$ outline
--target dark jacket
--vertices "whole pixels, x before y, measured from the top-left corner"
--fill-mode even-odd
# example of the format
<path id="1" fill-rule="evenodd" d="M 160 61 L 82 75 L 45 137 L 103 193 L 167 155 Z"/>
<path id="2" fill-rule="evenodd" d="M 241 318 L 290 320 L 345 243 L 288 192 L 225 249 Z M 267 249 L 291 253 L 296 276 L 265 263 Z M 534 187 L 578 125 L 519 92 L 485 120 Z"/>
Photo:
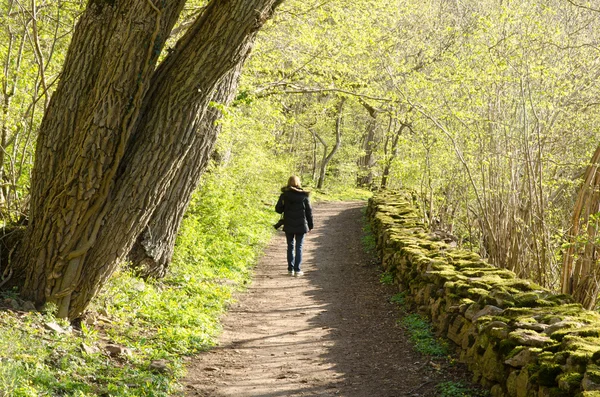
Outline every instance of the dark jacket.
<path id="1" fill-rule="evenodd" d="M 305 233 L 313 228 L 312 210 L 309 199 L 309 192 L 292 187 L 284 187 L 275 208 L 276 212 L 285 214 L 283 218 L 284 225 L 283 230 L 288 233 Z"/>

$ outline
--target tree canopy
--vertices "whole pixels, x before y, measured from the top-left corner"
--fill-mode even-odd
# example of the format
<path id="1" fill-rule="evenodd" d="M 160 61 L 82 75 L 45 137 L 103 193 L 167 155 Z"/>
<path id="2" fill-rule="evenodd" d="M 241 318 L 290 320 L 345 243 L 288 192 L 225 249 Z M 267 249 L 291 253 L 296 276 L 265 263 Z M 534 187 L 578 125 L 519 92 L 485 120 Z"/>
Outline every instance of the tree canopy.
<path id="1" fill-rule="evenodd" d="M 236 152 L 232 150 L 239 134 L 249 136 L 257 153 L 269 154 L 269 163 L 301 175 L 307 184 L 322 190 L 364 188 L 408 188 L 417 192 L 424 216 L 432 227 L 454 234 L 458 244 L 477 250 L 497 266 L 506 267 L 545 286 L 559 289 L 564 247 L 575 247 L 572 214 L 581 180 L 598 143 L 598 11 L 583 3 L 552 0 L 518 2 L 431 1 L 353 2 L 338 0 L 324 2 L 287 0 L 260 33 L 237 86 L 237 72 L 231 88 L 200 94 L 202 60 L 224 60 L 223 71 L 233 68 L 230 56 L 221 51 L 203 59 L 209 49 L 195 40 L 220 2 L 177 2 L 163 9 L 150 2 L 117 2 L 141 27 L 139 34 L 139 52 L 128 59 L 149 59 L 142 69 L 129 68 L 118 51 L 109 63 L 106 52 L 89 55 L 99 60 L 88 64 L 73 48 L 107 48 L 118 44 L 95 28 L 87 17 L 108 7 L 105 2 L 78 2 L 4 3 L 0 54 L 3 62 L 2 93 L 1 209 L 6 224 L 28 219 L 29 236 L 42 214 L 50 214 L 49 204 L 64 212 L 64 184 L 71 180 L 60 169 L 77 163 L 67 158 L 79 146 L 94 148 L 93 134 L 73 145 L 44 133 L 48 125 L 69 124 L 86 117 L 102 129 L 127 131 L 123 141 L 113 140 L 91 157 L 84 173 L 72 173 L 73 180 L 84 181 L 75 195 L 80 204 L 87 200 L 94 215 L 82 215 L 78 228 L 52 234 L 77 236 L 66 251 L 95 250 L 95 225 L 110 223 L 107 218 L 118 206 L 97 198 L 136 197 L 135 188 L 143 178 L 131 171 L 147 168 L 149 159 L 134 153 L 157 153 L 153 175 L 163 175 L 162 182 L 152 182 L 159 194 L 143 207 L 155 208 L 184 163 L 166 166 L 165 158 L 203 152 L 198 169 L 172 186 L 195 186 L 208 163 L 213 144 L 195 146 L 192 134 L 174 140 L 173 130 L 201 131 L 215 138 L 214 121 L 200 127 L 209 107 L 226 114 L 217 129 L 226 128 L 212 160 L 217 167 L 227 167 Z M 103 74 L 113 81 L 115 71 L 122 75 L 123 93 L 118 114 L 101 104 L 108 92 L 96 94 L 72 73 Z M 187 120 L 149 110 L 162 102 L 183 104 L 186 113 L 197 115 Z M 79 92 L 61 120 L 51 104 Z M 148 237 L 151 210 L 130 220 Z M 142 238 L 138 242 L 146 258 L 157 257 L 156 244 Z M 36 186 L 34 159 L 40 165 L 37 180 L 55 180 L 56 187 Z M 100 152 L 121 153 L 123 161 L 102 160 Z M 165 207 L 177 207 L 177 225 L 189 199 Z M 144 123 L 154 126 L 157 135 L 143 139 Z M 595 239 L 587 221 L 581 243 Z M 217 74 L 206 86 L 212 91 L 225 74 Z M 172 142 L 185 143 L 168 155 Z M 106 37 L 104 47 L 91 40 Z M 180 72 L 190 78 L 167 78 Z M 126 249 L 121 248 L 115 258 L 124 258 Z M 97 65 L 85 73 L 84 64 Z M 252 163 L 242 173 L 254 172 Z M 19 259 L 25 267 L 33 260 Z M 116 229 L 106 235 L 125 233 Z"/>

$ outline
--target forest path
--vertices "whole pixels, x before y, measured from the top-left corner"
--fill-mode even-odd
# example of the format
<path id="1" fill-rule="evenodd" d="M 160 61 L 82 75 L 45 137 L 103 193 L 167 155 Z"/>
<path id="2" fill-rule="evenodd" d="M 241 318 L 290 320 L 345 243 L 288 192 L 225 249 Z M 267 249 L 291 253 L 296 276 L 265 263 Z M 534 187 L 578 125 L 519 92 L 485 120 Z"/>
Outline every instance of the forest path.
<path id="1" fill-rule="evenodd" d="M 430 365 L 429 360 L 414 352 L 397 322 L 400 310 L 388 300 L 397 289 L 379 282 L 380 271 L 362 246 L 362 202 L 327 202 L 316 205 L 313 212 L 315 229 L 306 236 L 303 259 L 304 276 L 296 278 L 287 275 L 285 238 L 281 231 L 273 238 L 255 270 L 255 278 L 248 291 L 238 296 L 238 300 L 223 319 L 224 331 L 219 340 L 219 346 L 192 359 L 184 383 L 186 396 L 195 397 L 263 397 L 330 396 L 367 397 L 434 396 L 436 384 L 448 377 Z"/>

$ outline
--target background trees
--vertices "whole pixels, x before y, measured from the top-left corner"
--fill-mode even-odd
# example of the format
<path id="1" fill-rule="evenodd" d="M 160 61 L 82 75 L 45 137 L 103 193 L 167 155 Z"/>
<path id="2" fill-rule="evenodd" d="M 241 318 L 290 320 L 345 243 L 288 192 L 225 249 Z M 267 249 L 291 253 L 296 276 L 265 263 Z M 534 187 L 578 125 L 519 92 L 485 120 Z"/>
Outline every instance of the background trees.
<path id="1" fill-rule="evenodd" d="M 195 38 L 205 33 L 204 44 L 212 41 L 208 26 L 222 2 L 180 2 L 161 9 L 146 1 L 118 3 L 144 29 L 119 36 L 139 44 L 135 51 L 117 51 L 116 36 L 103 34 L 98 18 L 109 24 L 115 21 L 103 8 L 95 14 L 82 14 L 79 24 L 89 32 L 73 36 L 73 47 L 90 58 L 65 54 L 71 32 L 83 4 L 57 2 L 4 4 L 1 56 L 3 60 L 1 212 L 7 223 L 28 214 L 30 224 L 25 247 L 47 247 L 48 253 L 23 248 L 18 263 L 55 262 L 55 266 L 37 274 L 31 266 L 26 291 L 40 303 L 50 295 L 61 307 L 70 293 L 85 295 L 69 282 L 59 288 L 54 275 L 79 274 L 80 264 L 97 254 L 96 266 L 110 261 L 112 269 L 137 238 L 137 262 L 151 264 L 148 275 L 163 276 L 170 260 L 175 232 L 210 152 L 219 127 L 225 131 L 210 168 L 254 175 L 257 169 L 252 161 L 230 168 L 240 156 L 236 136 L 243 135 L 261 161 L 276 166 L 278 181 L 259 180 L 267 198 L 288 174 L 299 173 L 307 185 L 320 191 L 349 190 L 356 186 L 414 189 L 422 202 L 423 214 L 432 227 L 453 232 L 462 245 L 479 251 L 493 263 L 558 290 L 565 243 L 577 255 L 595 245 L 594 232 L 581 239 L 567 237 L 577 189 L 598 142 L 598 12 L 557 0 L 515 2 L 380 1 L 287 1 L 259 37 L 239 81 L 223 83 L 223 76 L 244 60 L 253 38 L 252 26 L 245 39 L 221 30 L 216 35 L 241 43 L 228 53 L 214 45 L 196 52 Z M 160 203 L 174 218 L 143 229 Z M 74 147 L 52 129 L 86 132 Z M 39 129 L 38 170 L 34 171 L 29 199 L 33 144 Z M 117 238 L 121 249 L 98 249 L 101 239 L 109 248 Z M 85 37 L 106 38 L 104 46 L 84 41 Z M 140 180 L 154 188 L 149 195 L 138 188 Z M 61 86 L 53 82 L 66 59 Z M 225 115 L 217 127 L 209 119 Z M 110 270 L 95 278 L 100 286 Z M 187 198 L 167 204 L 169 196 Z M 42 124 L 41 113 L 49 106 L 48 115 Z M 174 50 L 161 52 L 168 41 Z M 70 212 L 71 201 L 80 209 Z M 80 69 L 72 65 L 95 65 Z"/>
<path id="2" fill-rule="evenodd" d="M 547 287 L 559 288 L 562 255 L 579 181 L 598 142 L 597 82 L 598 66 L 598 14 L 592 10 L 557 1 L 532 1 L 517 3 L 436 1 L 425 4 L 409 1 L 353 5 L 333 1 L 312 12 L 313 5 L 287 4 L 275 23 L 260 41 L 243 79 L 246 88 L 259 102 L 269 93 L 269 102 L 278 107 L 273 95 L 283 103 L 294 95 L 293 111 L 281 110 L 290 121 L 290 128 L 277 133 L 288 143 L 285 149 L 295 157 L 296 169 L 303 170 L 305 175 L 317 179 L 303 165 L 314 161 L 312 131 L 297 126 L 302 118 L 328 119 L 312 105 L 333 95 L 348 97 L 343 154 L 329 166 L 329 188 L 339 182 L 351 184 L 345 175 L 354 175 L 359 183 L 373 179 L 373 186 L 407 187 L 418 191 L 426 219 L 433 226 L 456 233 L 461 244 L 479 251 L 493 263 L 512 270 Z M 595 238 L 588 233 L 585 242 L 594 244 Z M 308 31 L 303 26 L 317 26 Z"/>

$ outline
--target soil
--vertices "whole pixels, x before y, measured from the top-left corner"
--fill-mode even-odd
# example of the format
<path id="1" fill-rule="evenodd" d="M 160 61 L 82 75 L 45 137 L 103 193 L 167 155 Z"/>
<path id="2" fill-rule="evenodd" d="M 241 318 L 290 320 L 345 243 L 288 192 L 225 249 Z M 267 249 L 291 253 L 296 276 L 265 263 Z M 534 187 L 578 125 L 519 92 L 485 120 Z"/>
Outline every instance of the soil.
<path id="1" fill-rule="evenodd" d="M 303 261 L 304 277 L 292 277 L 287 273 L 285 239 L 283 232 L 277 232 L 255 270 L 254 281 L 247 291 L 237 296 L 238 300 L 222 320 L 224 330 L 217 347 L 194 358 L 189 362 L 187 375 L 184 381 L 185 395 L 192 397 L 287 397 L 306 396 L 387 397 L 440 395 L 436 386 L 443 382 L 464 380 L 470 376 L 461 366 L 449 364 L 446 359 L 435 360 L 414 351 L 398 321 L 401 314 L 399 307 L 389 299 L 398 292 L 397 287 L 380 283 L 381 270 L 373 256 L 365 252 L 362 242 L 363 212 L 364 202 L 333 202 L 316 205 L 313 212 L 315 229 L 305 237 Z"/>

